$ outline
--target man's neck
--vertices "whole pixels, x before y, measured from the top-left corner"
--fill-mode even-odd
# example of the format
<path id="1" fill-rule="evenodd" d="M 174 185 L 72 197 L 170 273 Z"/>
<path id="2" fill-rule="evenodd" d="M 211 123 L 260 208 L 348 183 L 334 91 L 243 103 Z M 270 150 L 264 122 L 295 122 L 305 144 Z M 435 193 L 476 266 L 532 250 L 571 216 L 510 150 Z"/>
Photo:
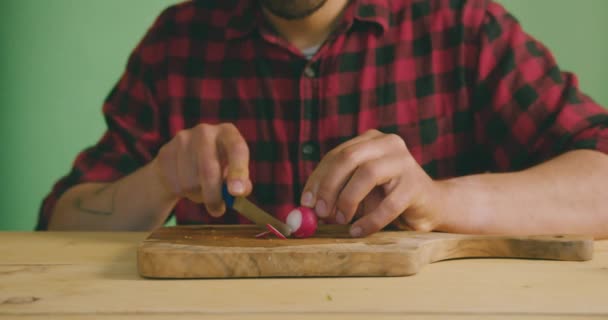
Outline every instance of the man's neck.
<path id="1" fill-rule="evenodd" d="M 331 33 L 339 20 L 349 0 L 329 0 L 324 5 L 311 15 L 303 19 L 291 20 L 286 20 L 275 15 L 266 9 L 263 9 L 265 16 L 278 33 L 289 42 L 296 47 L 301 50 L 321 45 Z"/>

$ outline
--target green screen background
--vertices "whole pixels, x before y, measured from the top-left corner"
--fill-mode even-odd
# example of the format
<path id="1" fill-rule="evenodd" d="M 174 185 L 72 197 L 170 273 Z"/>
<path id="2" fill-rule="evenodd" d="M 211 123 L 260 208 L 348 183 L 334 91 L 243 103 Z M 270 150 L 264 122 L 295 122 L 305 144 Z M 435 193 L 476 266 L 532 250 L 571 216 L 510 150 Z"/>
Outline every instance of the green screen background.
<path id="1" fill-rule="evenodd" d="M 172 0 L 51 0 L 1 0 L 0 5 L 0 136 L 2 140 L 0 155 L 0 230 L 33 230 L 41 200 L 58 178 L 67 172 L 77 152 L 96 142 L 104 131 L 104 125 L 101 115 L 101 103 L 122 72 L 128 55 L 147 28 L 164 7 L 176 2 Z M 604 17 L 608 9 L 608 0 L 502 0 L 503 4 L 520 20 L 527 31 L 545 43 L 554 53 L 562 68 L 576 72 L 579 76 L 583 90 L 603 105 L 608 106 L 608 87 L 602 77 L 608 75 L 608 64 L 605 60 L 608 55 L 608 20 Z"/>

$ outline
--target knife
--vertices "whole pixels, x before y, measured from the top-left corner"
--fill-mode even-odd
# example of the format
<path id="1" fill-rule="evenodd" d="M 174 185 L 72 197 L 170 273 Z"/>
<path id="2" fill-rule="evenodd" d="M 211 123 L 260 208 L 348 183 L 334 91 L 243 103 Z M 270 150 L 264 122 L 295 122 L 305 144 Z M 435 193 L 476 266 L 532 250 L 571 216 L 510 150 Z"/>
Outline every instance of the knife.
<path id="1" fill-rule="evenodd" d="M 235 197 L 229 193 L 226 183 L 222 188 L 222 197 L 227 207 L 235 210 L 262 228 L 265 228 L 268 223 L 286 237 L 290 236 L 292 232 L 291 227 L 277 219 L 251 202 L 246 197 Z"/>

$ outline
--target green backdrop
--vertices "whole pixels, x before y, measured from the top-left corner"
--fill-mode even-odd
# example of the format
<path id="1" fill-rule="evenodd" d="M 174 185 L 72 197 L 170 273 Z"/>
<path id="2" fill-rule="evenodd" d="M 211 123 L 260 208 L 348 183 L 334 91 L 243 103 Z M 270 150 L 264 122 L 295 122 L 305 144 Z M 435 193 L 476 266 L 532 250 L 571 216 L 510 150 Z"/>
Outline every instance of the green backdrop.
<path id="1" fill-rule="evenodd" d="M 66 173 L 77 151 L 97 141 L 104 129 L 101 114 L 101 103 L 121 73 L 129 53 L 159 12 L 174 0 L 0 0 L 0 136 L 3 142 L 0 154 L 0 177 L 2 185 L 0 195 L 0 230 L 30 230 L 34 227 L 40 202 L 57 178 Z M 608 20 L 604 17 L 608 9 L 608 0 L 502 0 L 503 4 L 515 14 L 529 32 L 539 38 L 553 50 L 562 68 L 575 71 L 579 75 L 583 89 L 603 105 L 608 105 L 608 92 L 604 76 L 608 74 L 608 41 L 605 33 L 608 29 Z"/>

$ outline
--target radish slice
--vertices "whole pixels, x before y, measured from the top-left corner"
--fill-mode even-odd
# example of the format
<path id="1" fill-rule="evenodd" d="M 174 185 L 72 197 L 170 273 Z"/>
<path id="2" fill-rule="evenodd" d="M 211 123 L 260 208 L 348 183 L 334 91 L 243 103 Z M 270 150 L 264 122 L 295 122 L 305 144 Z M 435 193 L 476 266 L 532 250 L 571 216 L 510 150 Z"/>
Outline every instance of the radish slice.
<path id="1" fill-rule="evenodd" d="M 273 233 L 270 231 L 265 231 L 263 232 L 256 235 L 255 234 L 255 238 L 266 238 L 269 234 Z"/>
<path id="2" fill-rule="evenodd" d="M 276 236 L 281 239 L 287 239 L 284 235 L 270 224 L 266 224 L 267 229 Z"/>
<path id="3" fill-rule="evenodd" d="M 309 208 L 305 207 L 297 207 L 287 214 L 285 219 L 285 223 L 290 226 L 293 231 L 293 236 L 300 238 L 304 238 L 312 236 L 316 231 L 318 224 L 317 217 L 313 210 Z"/>

